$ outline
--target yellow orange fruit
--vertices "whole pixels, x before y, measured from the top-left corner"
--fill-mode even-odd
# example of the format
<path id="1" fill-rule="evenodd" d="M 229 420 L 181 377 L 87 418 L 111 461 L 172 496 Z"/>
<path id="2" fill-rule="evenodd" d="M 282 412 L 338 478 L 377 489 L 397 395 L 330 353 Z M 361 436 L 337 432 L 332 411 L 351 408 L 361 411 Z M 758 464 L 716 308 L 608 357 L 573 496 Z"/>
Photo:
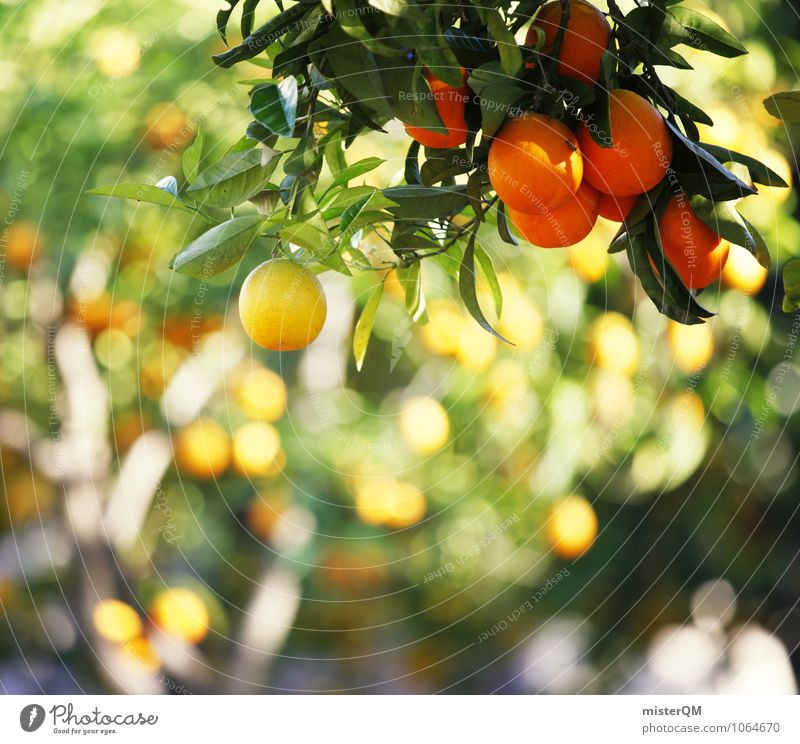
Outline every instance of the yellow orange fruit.
<path id="1" fill-rule="evenodd" d="M 175 460 L 180 471 L 196 478 L 209 479 L 218 477 L 227 469 L 231 458 L 231 443 L 227 432 L 213 420 L 201 418 L 179 431 L 175 441 Z"/>
<path id="2" fill-rule="evenodd" d="M 444 125 L 444 129 L 433 130 L 405 124 L 407 134 L 425 147 L 441 149 L 460 146 L 466 142 L 468 132 L 465 116 L 465 107 L 471 95 L 471 91 L 466 84 L 467 74 L 465 70 L 461 70 L 463 84 L 459 87 L 451 86 L 436 78 L 426 69 L 424 74 L 430 88 L 436 108 Z"/>
<path id="3" fill-rule="evenodd" d="M 268 475 L 274 472 L 276 460 L 281 452 L 281 442 L 279 433 L 271 424 L 264 422 L 250 422 L 238 428 L 234 434 L 233 441 L 233 462 L 237 471 L 248 476 Z"/>
<path id="4" fill-rule="evenodd" d="M 543 210 L 539 213 L 529 214 L 509 208 L 508 213 L 512 223 L 523 237 L 530 243 L 543 248 L 568 247 L 581 241 L 590 233 L 596 222 L 598 214 L 599 193 L 591 186 L 582 182 L 576 194 L 559 207 Z"/>
<path id="5" fill-rule="evenodd" d="M 203 640 L 207 634 L 210 620 L 208 609 L 200 596 L 188 588 L 177 587 L 162 591 L 155 598 L 150 608 L 150 616 L 154 624 L 167 634 L 191 644 L 196 644 Z"/>
<path id="6" fill-rule="evenodd" d="M 544 208 L 555 209 L 575 195 L 583 177 L 583 159 L 575 134 L 561 121 L 542 114 L 526 113 L 508 121 L 495 137 L 489 149 L 488 172 L 492 186 L 499 197 L 509 208 L 525 213 L 540 213 Z"/>
<path id="7" fill-rule="evenodd" d="M 546 533 L 548 541 L 554 551 L 560 556 L 567 559 L 574 559 L 584 553 L 592 544 L 597 536 L 598 526 L 597 516 L 592 506 L 585 498 L 575 495 L 571 495 L 556 502 L 550 511 L 546 525 Z"/>
<path id="8" fill-rule="evenodd" d="M 601 193 L 598 208 L 599 215 L 608 220 L 616 222 L 623 222 L 627 217 L 634 205 L 638 200 L 641 195 L 637 194 L 626 196 L 617 196 Z"/>
<path id="9" fill-rule="evenodd" d="M 728 259 L 723 268 L 722 278 L 725 285 L 749 295 L 755 295 L 760 291 L 764 284 L 768 275 L 768 270 L 761 266 L 749 251 L 740 246 L 731 245 Z"/>
<path id="10" fill-rule="evenodd" d="M 425 455 L 430 454 L 440 449 L 448 440 L 450 433 L 450 424 L 447 412 L 438 400 L 428 397 L 419 397 L 411 398 L 403 404 L 400 411 L 400 427 L 402 434 L 413 450 L 419 454 Z"/>
<path id="11" fill-rule="evenodd" d="M 672 197 L 668 203 L 659 221 L 659 233 L 664 254 L 683 282 L 690 289 L 703 289 L 720 277 L 729 255 L 729 243 L 718 235 L 699 218 L 686 200 L 678 197 Z"/>
<path id="12" fill-rule="evenodd" d="M 272 259 L 261 264 L 248 275 L 241 289 L 239 299 L 239 312 L 244 329 L 255 343 L 270 350 L 283 351 L 303 349 L 316 339 L 323 327 L 327 313 L 326 298 L 319 280 L 308 268 L 288 259 Z"/>
<path id="13" fill-rule="evenodd" d="M 672 138 L 662 115 L 651 103 L 634 92 L 624 89 L 614 89 L 609 94 L 611 133 L 600 133 L 610 146 L 603 147 L 595 141 L 590 130 L 595 123 L 582 122 L 578 129 L 578 140 L 583 154 L 585 179 L 599 191 L 620 197 L 640 194 L 650 190 L 662 180 L 672 160 L 673 152 Z"/>
<path id="14" fill-rule="evenodd" d="M 99 601 L 94 607 L 92 614 L 93 623 L 98 634 L 107 641 L 114 643 L 125 643 L 141 635 L 143 631 L 143 623 L 137 611 L 128 604 L 116 599 L 107 599 Z"/>
<path id="15" fill-rule="evenodd" d="M 583 0 L 570 0 L 569 5 L 570 14 L 559 52 L 557 71 L 559 75 L 579 80 L 588 85 L 594 85 L 599 78 L 602 55 L 608 46 L 610 35 L 610 27 L 604 15 L 592 4 Z M 538 13 L 526 38 L 526 45 L 535 45 L 538 36 L 536 29 L 542 30 L 545 40 L 542 50 L 545 55 L 552 55 L 562 18 L 562 5 L 560 0 L 556 0 L 545 4 Z"/>

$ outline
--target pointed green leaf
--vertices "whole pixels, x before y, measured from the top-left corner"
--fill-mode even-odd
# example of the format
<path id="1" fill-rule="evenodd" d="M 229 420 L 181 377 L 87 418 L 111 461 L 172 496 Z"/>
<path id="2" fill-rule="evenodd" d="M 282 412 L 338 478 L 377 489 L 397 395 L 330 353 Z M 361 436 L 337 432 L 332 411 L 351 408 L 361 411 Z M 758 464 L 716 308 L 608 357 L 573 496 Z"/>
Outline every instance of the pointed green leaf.
<path id="1" fill-rule="evenodd" d="M 87 194 L 103 195 L 118 198 L 123 198 L 160 205 L 194 213 L 192 209 L 166 190 L 150 184 L 138 184 L 124 183 L 98 187 L 88 190 Z"/>
<path id="2" fill-rule="evenodd" d="M 232 153 L 201 171 L 187 191 L 197 201 L 212 207 L 225 208 L 238 206 L 264 189 L 278 162 L 278 154 L 258 147 Z M 262 164 L 266 158 L 267 164 Z"/>
<path id="3" fill-rule="evenodd" d="M 208 230 L 183 249 L 172 259 L 171 267 L 174 271 L 202 279 L 218 274 L 238 262 L 247 250 L 259 236 L 264 219 L 259 215 L 249 215 L 229 220 Z"/>
<path id="4" fill-rule="evenodd" d="M 770 96 L 763 101 L 765 108 L 770 115 L 787 123 L 795 123 L 800 122 L 800 90 L 795 91 L 790 91 L 780 92 Z"/>
<path id="5" fill-rule="evenodd" d="M 479 304 L 476 292 L 475 251 L 476 233 L 472 232 L 465 250 L 459 272 L 459 288 L 462 299 L 468 311 L 480 326 L 485 330 L 507 344 L 514 345 L 497 332 L 487 321 Z"/>
<path id="6" fill-rule="evenodd" d="M 783 272 L 784 297 L 783 302 L 783 308 L 784 312 L 792 312 L 800 310 L 800 258 L 792 258 L 785 264 Z"/>
<path id="7" fill-rule="evenodd" d="M 182 169 L 186 179 L 190 184 L 194 181 L 198 173 L 204 142 L 204 135 L 199 125 L 193 143 L 183 152 L 182 159 Z"/>
<path id="8" fill-rule="evenodd" d="M 353 350 L 357 371 L 361 370 L 374 324 L 377 311 L 383 294 L 384 283 L 382 280 L 373 290 L 360 316 L 355 328 L 353 340 Z"/>

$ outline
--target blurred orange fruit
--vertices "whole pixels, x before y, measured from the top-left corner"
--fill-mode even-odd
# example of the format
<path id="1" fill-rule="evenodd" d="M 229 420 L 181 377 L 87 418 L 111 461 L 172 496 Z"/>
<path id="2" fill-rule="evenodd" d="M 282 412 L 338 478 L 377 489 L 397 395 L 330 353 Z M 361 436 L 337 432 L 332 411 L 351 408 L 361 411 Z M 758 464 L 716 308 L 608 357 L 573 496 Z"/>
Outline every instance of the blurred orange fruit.
<path id="1" fill-rule="evenodd" d="M 154 624 L 167 634 L 189 643 L 194 644 L 201 642 L 207 636 L 210 620 L 209 613 L 205 603 L 198 594 L 188 588 L 176 587 L 161 592 L 156 596 L 150 608 L 150 616 Z"/>
<path id="2" fill-rule="evenodd" d="M 201 418 L 179 431 L 175 441 L 175 460 L 180 471 L 193 477 L 203 479 L 217 478 L 227 469 L 231 458 L 231 445 L 229 436 L 221 426 L 211 419 Z"/>

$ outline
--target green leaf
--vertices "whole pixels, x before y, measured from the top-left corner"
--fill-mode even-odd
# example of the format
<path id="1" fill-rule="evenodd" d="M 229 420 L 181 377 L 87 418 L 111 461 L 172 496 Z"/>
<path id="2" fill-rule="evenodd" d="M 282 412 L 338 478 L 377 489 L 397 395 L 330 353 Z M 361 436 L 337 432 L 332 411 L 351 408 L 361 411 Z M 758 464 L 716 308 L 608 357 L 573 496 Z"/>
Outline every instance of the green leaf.
<path id="1" fill-rule="evenodd" d="M 435 219 L 455 214 L 461 212 L 469 203 L 465 186 L 445 187 L 430 187 L 406 185 L 384 189 L 383 194 L 398 205 L 389 209 L 396 217 L 426 220 Z"/>
<path id="2" fill-rule="evenodd" d="M 249 109 L 256 120 L 275 134 L 284 137 L 292 137 L 295 125 L 298 96 L 298 87 L 296 78 L 292 76 L 285 79 L 278 84 L 270 83 L 265 83 L 253 89 Z"/>
<path id="3" fill-rule="evenodd" d="M 267 151 L 260 147 L 227 154 L 222 159 L 201 171 L 187 191 L 197 201 L 212 207 L 225 208 L 238 206 L 262 190 L 277 166 L 278 156 L 276 152 L 266 166 L 262 166 L 262 158 Z"/>
<path id="4" fill-rule="evenodd" d="M 154 185 L 124 183 L 98 187 L 88 190 L 87 194 L 103 195 L 118 198 L 122 198 L 160 205 L 194 213 L 192 209 L 170 193 Z"/>
<path id="5" fill-rule="evenodd" d="M 690 35 L 689 44 L 696 48 L 708 51 L 723 57 L 736 57 L 747 53 L 746 48 L 733 36 L 709 17 L 685 7 L 675 6 L 669 12 Z"/>
<path id="6" fill-rule="evenodd" d="M 785 264 L 783 272 L 784 297 L 783 302 L 783 311 L 789 313 L 800 309 L 800 258 L 792 258 Z"/>
<path id="7" fill-rule="evenodd" d="M 238 262 L 247 250 L 259 236 L 264 219 L 259 215 L 250 215 L 231 219 L 208 230 L 179 252 L 172 260 L 170 266 L 174 271 L 202 279 L 218 274 Z"/>
<path id="8" fill-rule="evenodd" d="M 476 292 L 475 254 L 476 232 L 473 232 L 466 246 L 459 271 L 459 288 L 461 297 L 467 310 L 482 328 L 504 342 L 514 345 L 497 332 L 489 323 L 481 310 Z"/>
<path id="9" fill-rule="evenodd" d="M 369 0 L 369 5 L 377 10 L 389 16 L 418 18 L 422 17 L 419 7 L 414 3 L 407 0 Z"/>
<path id="10" fill-rule="evenodd" d="M 688 192 L 693 194 L 700 193 L 718 200 L 728 200 L 740 198 L 757 192 L 753 187 L 745 183 L 723 165 L 699 143 L 688 138 L 671 122 L 666 120 L 667 125 L 674 135 L 676 140 L 672 166 L 676 172 L 680 174 L 681 183 Z"/>
<path id="11" fill-rule="evenodd" d="M 777 118 L 787 123 L 796 123 L 800 122 L 800 90 L 796 91 L 786 91 L 777 93 L 766 98 L 763 103 L 768 113 Z"/>
<path id="12" fill-rule="evenodd" d="M 515 105 L 525 93 L 524 89 L 520 87 L 517 81 L 509 79 L 503 71 L 499 62 L 494 61 L 485 64 L 472 71 L 469 78 L 469 87 L 478 95 L 481 112 L 481 129 L 486 136 L 493 136 L 502 125 Z"/>
<path id="13" fill-rule="evenodd" d="M 252 28 L 255 11 L 260 0 L 245 0 L 243 5 L 240 25 L 241 33 L 243 38 L 247 38 L 252 32 Z"/>
<path id="14" fill-rule="evenodd" d="M 273 18 L 250 35 L 239 45 L 222 53 L 214 55 L 212 59 L 219 67 L 228 68 L 240 61 L 252 59 L 268 48 L 273 43 L 286 33 L 289 29 L 299 23 L 306 14 L 311 11 L 312 6 L 304 3 L 298 3 Z"/>
<path id="15" fill-rule="evenodd" d="M 387 58 L 379 58 L 382 87 L 386 94 L 386 101 L 394 116 L 405 124 L 440 131 L 444 126 L 428 82 L 419 72 L 420 68 L 412 65 L 398 64 L 396 60 Z"/>
<path id="16" fill-rule="evenodd" d="M 412 185 L 421 185 L 422 182 L 418 157 L 419 157 L 420 143 L 414 140 L 412 140 L 407 153 L 405 161 L 404 174 L 404 179 L 407 184 Z"/>
<path id="17" fill-rule="evenodd" d="M 422 296 L 421 273 L 421 261 L 416 261 L 408 267 L 401 267 L 396 270 L 398 279 L 405 290 L 405 307 L 408 314 L 413 318 L 423 303 Z"/>
<path id="18" fill-rule="evenodd" d="M 700 143 L 703 148 L 717 159 L 720 163 L 738 163 L 746 166 L 754 183 L 774 187 L 786 188 L 790 186 L 779 175 L 754 158 L 723 147 L 706 143 Z"/>
<path id="19" fill-rule="evenodd" d="M 353 342 L 353 350 L 357 371 L 361 370 L 379 305 L 383 294 L 384 283 L 382 280 L 373 290 L 357 322 L 354 333 Z"/>
<path id="20" fill-rule="evenodd" d="M 198 126 L 197 132 L 194 140 L 192 144 L 184 150 L 182 157 L 182 169 L 185 177 L 189 183 L 193 182 L 197 175 L 199 170 L 199 166 L 202 155 L 204 140 L 202 129 Z"/>
<path id="21" fill-rule="evenodd" d="M 434 184 L 468 172 L 473 169 L 474 165 L 472 159 L 468 157 L 464 149 L 439 150 L 434 156 L 433 154 L 426 160 L 421 169 L 421 176 L 422 182 L 426 187 Z"/>
<path id="22" fill-rule="evenodd" d="M 691 207 L 699 218 L 718 235 L 736 245 L 747 248 L 764 268 L 770 268 L 771 263 L 770 256 L 763 239 L 755 228 L 751 225 L 738 213 L 733 202 L 714 202 L 702 196 L 693 196 L 690 201 Z"/>
<path id="23" fill-rule="evenodd" d="M 373 170 L 385 162 L 384 159 L 377 157 L 368 157 L 342 169 L 334 174 L 334 180 L 329 188 L 347 183 L 351 180 L 367 173 Z"/>
<path id="24" fill-rule="evenodd" d="M 239 2 L 239 0 L 227 0 L 226 5 L 228 6 L 223 8 L 217 13 L 216 20 L 216 25 L 223 42 L 227 45 L 226 31 L 228 22 L 233 11 Z"/>
<path id="25" fill-rule="evenodd" d="M 330 244 L 329 235 L 317 226 L 305 221 L 293 221 L 285 220 L 278 233 L 281 239 L 304 248 L 313 258 L 317 259 L 329 253 Z"/>
<path id="26" fill-rule="evenodd" d="M 491 8 L 486 10 L 488 30 L 491 36 L 497 43 L 502 68 L 506 75 L 513 77 L 519 70 L 522 64 L 522 54 L 514 36 L 497 10 Z"/>
<path id="27" fill-rule="evenodd" d="M 375 54 L 390 56 L 398 56 L 404 52 L 389 38 L 382 40 L 376 39 L 365 23 L 364 18 L 369 15 L 365 7 L 357 0 L 334 0 L 334 15 L 341 29 L 349 36 L 361 42 L 366 49 Z"/>
<path id="28" fill-rule="evenodd" d="M 475 258 L 482 273 L 488 284 L 492 294 L 494 302 L 496 315 L 499 319 L 502 313 L 503 301 L 502 292 L 494 267 L 492 260 L 488 253 L 480 246 L 476 243 L 474 248 Z"/>
<path id="29" fill-rule="evenodd" d="M 500 202 L 497 211 L 497 222 L 498 234 L 502 241 L 513 246 L 518 246 L 518 242 L 509 229 L 508 220 L 504 203 Z"/>

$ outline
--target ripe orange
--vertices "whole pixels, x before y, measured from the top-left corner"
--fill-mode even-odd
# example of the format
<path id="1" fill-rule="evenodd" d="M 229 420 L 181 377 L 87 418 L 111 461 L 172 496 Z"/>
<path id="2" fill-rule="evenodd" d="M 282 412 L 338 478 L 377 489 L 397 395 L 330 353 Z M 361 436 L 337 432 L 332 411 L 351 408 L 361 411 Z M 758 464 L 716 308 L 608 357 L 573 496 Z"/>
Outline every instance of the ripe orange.
<path id="1" fill-rule="evenodd" d="M 545 528 L 547 538 L 554 552 L 564 559 L 575 559 L 588 550 L 596 538 L 598 530 L 598 519 L 593 507 L 585 498 L 575 495 L 571 495 L 557 501 L 550 510 Z"/>
<path id="2" fill-rule="evenodd" d="M 576 79 L 589 85 L 594 85 L 599 78 L 602 54 L 609 44 L 610 28 L 604 14 L 586 0 L 570 0 L 570 17 L 561 45 L 557 70 L 559 75 Z M 545 37 L 545 44 L 542 51 L 550 56 L 554 50 L 555 42 L 562 18 L 562 9 L 560 0 L 556 0 L 546 4 L 542 7 L 526 37 L 526 45 L 536 44 L 537 37 L 536 28 L 542 29 Z"/>
<path id="3" fill-rule="evenodd" d="M 520 234 L 531 243 L 543 248 L 568 247 L 581 241 L 590 233 L 597 220 L 600 195 L 594 188 L 583 182 L 575 195 L 559 208 L 544 210 L 539 214 L 527 214 L 509 208 L 509 217 Z"/>
<path id="4" fill-rule="evenodd" d="M 729 243 L 718 235 L 700 219 L 686 201 L 673 197 L 669 202 L 659 221 L 659 232 L 665 256 L 689 289 L 701 289 L 707 287 L 720 276 L 729 254 Z"/>
<path id="5" fill-rule="evenodd" d="M 639 194 L 627 196 L 616 196 L 609 194 L 601 194 L 599 204 L 599 215 L 608 220 L 618 222 L 623 222 L 640 196 Z"/>
<path id="6" fill-rule="evenodd" d="M 153 600 L 149 613 L 153 623 L 166 633 L 187 643 L 194 644 L 201 642 L 206 636 L 209 630 L 210 618 L 208 609 L 202 598 L 191 589 L 180 587 L 164 589 Z"/>
<path id="7" fill-rule="evenodd" d="M 650 190 L 660 182 L 671 162 L 673 152 L 672 139 L 663 117 L 653 105 L 632 91 L 616 88 L 610 94 L 611 146 L 606 148 L 600 146 L 592 137 L 590 130 L 596 123 L 582 122 L 578 130 L 578 139 L 584 158 L 586 180 L 599 191 L 620 197 L 643 193 Z"/>
<path id="8" fill-rule="evenodd" d="M 466 142 L 468 131 L 465 118 L 465 107 L 467 102 L 472 94 L 466 83 L 467 75 L 466 70 L 462 69 L 462 86 L 456 87 L 446 84 L 432 75 L 427 69 L 424 73 L 425 77 L 429 84 L 436 107 L 445 129 L 432 130 L 405 124 L 406 132 L 414 139 L 425 147 L 444 149 L 458 146 Z"/>
<path id="9" fill-rule="evenodd" d="M 7 239 L 5 245 L 5 257 L 9 264 L 22 271 L 28 271 L 38 258 L 41 248 L 38 228 L 35 223 L 28 221 L 20 221 L 8 227 Z"/>
<path id="10" fill-rule="evenodd" d="M 561 121 L 542 114 L 526 113 L 519 117 L 510 119 L 502 128 L 491 144 L 488 159 L 489 178 L 496 193 L 507 206 L 520 212 L 538 214 L 544 208 L 554 209 L 573 197 L 581 183 L 583 175 L 583 158 L 574 133 Z"/>
<path id="11" fill-rule="evenodd" d="M 244 329 L 254 342 L 265 348 L 277 351 L 297 350 L 307 347 L 321 332 L 327 313 L 326 299 L 320 282 L 308 268 L 287 259 L 273 259 L 263 263 L 252 271 L 243 284 L 239 298 L 239 312 Z"/>
<path id="12" fill-rule="evenodd" d="M 175 460 L 180 471 L 196 478 L 206 479 L 217 478 L 227 469 L 231 458 L 231 448 L 229 436 L 221 426 L 211 419 L 201 418 L 180 430 L 175 440 Z"/>

